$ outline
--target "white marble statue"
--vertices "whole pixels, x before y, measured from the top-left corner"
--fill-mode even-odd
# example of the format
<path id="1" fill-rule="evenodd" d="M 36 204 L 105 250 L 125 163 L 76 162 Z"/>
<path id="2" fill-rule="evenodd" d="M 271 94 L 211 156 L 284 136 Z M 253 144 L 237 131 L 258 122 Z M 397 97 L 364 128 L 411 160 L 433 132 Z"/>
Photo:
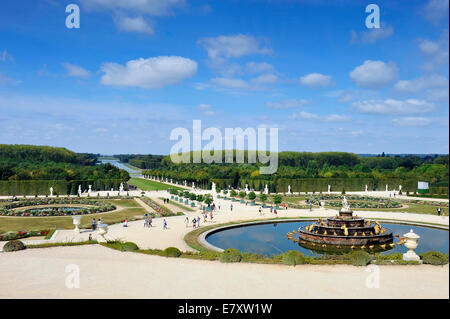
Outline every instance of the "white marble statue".
<path id="1" fill-rule="evenodd" d="M 386 192 L 388 192 L 388 184 L 386 184 Z"/>
<path id="2" fill-rule="evenodd" d="M 192 188 L 195 188 L 195 182 L 192 182 Z"/>
<path id="3" fill-rule="evenodd" d="M 78 190 L 78 195 L 81 197 L 82 192 L 81 187 L 81 185 L 79 185 Z"/>
<path id="4" fill-rule="evenodd" d="M 247 193 L 249 191 L 248 188 L 248 184 L 245 184 L 245 192 Z"/>
<path id="5" fill-rule="evenodd" d="M 53 187 L 50 187 L 50 196 L 53 196 Z"/>
<path id="6" fill-rule="evenodd" d="M 119 189 L 119 193 L 123 192 L 124 190 L 123 182 L 121 182 Z"/>
<path id="7" fill-rule="evenodd" d="M 214 195 L 215 191 L 216 193 L 216 185 L 213 181 L 212 183 L 212 187 L 211 189 Z"/>
<path id="8" fill-rule="evenodd" d="M 264 190 L 264 194 L 268 194 L 268 192 L 269 194 L 267 185 L 266 183 Z"/>
<path id="9" fill-rule="evenodd" d="M 328 185 L 328 193 L 330 193 L 331 189 L 331 185 Z"/>
<path id="10" fill-rule="evenodd" d="M 368 185 L 366 183 L 365 188 L 365 192 L 368 192 Z"/>
<path id="11" fill-rule="evenodd" d="M 92 191 L 92 185 L 88 185 L 89 189 L 88 188 L 88 193 L 89 195 Z"/>
<path id="12" fill-rule="evenodd" d="M 288 185 L 288 194 L 291 194 L 291 187 L 292 186 Z"/>
<path id="13" fill-rule="evenodd" d="M 350 209 L 348 202 L 345 195 L 344 196 L 342 202 L 342 210 L 345 211 L 349 211 Z"/>

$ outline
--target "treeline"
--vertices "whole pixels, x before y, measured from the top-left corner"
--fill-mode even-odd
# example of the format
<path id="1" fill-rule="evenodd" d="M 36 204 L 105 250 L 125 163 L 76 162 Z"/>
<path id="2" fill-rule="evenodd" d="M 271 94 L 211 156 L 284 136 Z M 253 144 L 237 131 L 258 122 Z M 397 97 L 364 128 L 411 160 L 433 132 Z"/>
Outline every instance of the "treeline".
<path id="1" fill-rule="evenodd" d="M 157 168 L 161 166 L 161 162 L 165 156 L 163 155 L 142 155 L 124 154 L 120 154 L 118 155 L 114 155 L 114 157 L 118 159 L 122 162 L 127 163 L 133 166 L 143 169 L 150 169 Z"/>
<path id="2" fill-rule="evenodd" d="M 369 188 L 374 187 L 383 188 L 382 183 L 400 185 L 404 180 L 411 188 L 419 180 L 429 182 L 433 185 L 448 186 L 449 175 L 448 164 L 448 156 L 429 156 L 425 157 L 411 156 L 386 157 L 382 156 L 372 157 L 361 157 L 356 154 L 341 152 L 324 152 L 320 153 L 300 152 L 279 152 L 278 157 L 279 168 L 274 175 L 259 175 L 259 168 L 262 164 L 258 162 L 254 164 L 245 163 L 241 164 L 235 163 L 231 164 L 221 163 L 188 163 L 174 164 L 169 156 L 165 157 L 161 162 L 161 166 L 153 169 L 142 171 L 145 175 L 162 177 L 172 179 L 181 182 L 185 180 L 190 183 L 195 182 L 199 185 L 210 185 L 211 181 L 227 180 L 226 184 L 235 187 L 242 187 L 243 182 L 252 183 L 257 183 L 257 188 L 260 188 L 259 184 L 269 183 L 273 188 L 284 189 L 287 185 L 280 185 L 279 180 L 292 180 L 319 179 L 329 179 L 319 183 L 321 189 L 332 179 L 348 179 L 361 180 L 366 179 L 367 183 L 357 185 L 358 191 L 367 184 Z M 249 155 L 247 151 L 233 151 L 233 162 L 239 156 L 243 156 L 246 161 Z M 200 152 L 190 152 L 191 162 Z M 222 151 L 222 160 L 224 163 L 226 152 Z M 339 185 L 346 187 L 340 181 Z"/>
<path id="3" fill-rule="evenodd" d="M 125 170 L 121 170 L 110 164 L 105 164 L 97 165 L 97 155 L 85 153 L 76 153 L 63 148 L 44 146 L 22 145 L 6 145 L 2 144 L 0 147 L 0 180 L 7 181 L 38 180 L 62 180 L 66 181 L 79 180 L 117 180 L 128 181 L 130 175 Z"/>

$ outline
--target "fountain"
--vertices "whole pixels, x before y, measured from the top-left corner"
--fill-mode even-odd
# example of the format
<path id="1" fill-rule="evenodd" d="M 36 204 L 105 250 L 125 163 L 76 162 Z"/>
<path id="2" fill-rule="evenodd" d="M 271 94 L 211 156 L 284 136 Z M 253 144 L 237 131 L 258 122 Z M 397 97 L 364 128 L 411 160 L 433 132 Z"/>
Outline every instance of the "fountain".
<path id="1" fill-rule="evenodd" d="M 368 248 L 376 250 L 385 250 L 394 246 L 392 232 L 385 228 L 376 221 L 368 221 L 353 214 L 353 212 L 350 208 L 345 195 L 342 202 L 342 208 L 337 216 L 329 217 L 325 220 L 319 219 L 310 225 L 305 226 L 298 228 L 298 239 L 292 238 L 293 233 L 288 233 L 288 237 L 298 241 L 303 247 L 318 248 L 331 248 L 332 250 L 345 248 Z"/>

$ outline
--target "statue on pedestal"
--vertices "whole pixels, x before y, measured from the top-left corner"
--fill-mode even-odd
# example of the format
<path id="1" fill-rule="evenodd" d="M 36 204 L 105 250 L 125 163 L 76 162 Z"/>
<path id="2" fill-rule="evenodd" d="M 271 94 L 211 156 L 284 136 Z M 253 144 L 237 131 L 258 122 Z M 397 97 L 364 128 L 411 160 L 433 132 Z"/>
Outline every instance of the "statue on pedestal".
<path id="1" fill-rule="evenodd" d="M 53 187 L 50 187 L 50 196 L 53 196 Z"/>

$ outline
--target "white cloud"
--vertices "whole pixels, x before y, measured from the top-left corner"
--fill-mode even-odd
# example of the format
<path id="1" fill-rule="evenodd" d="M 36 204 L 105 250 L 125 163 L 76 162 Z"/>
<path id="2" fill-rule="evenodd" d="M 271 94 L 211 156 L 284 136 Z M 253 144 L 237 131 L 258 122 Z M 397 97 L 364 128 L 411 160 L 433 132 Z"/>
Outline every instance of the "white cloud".
<path id="1" fill-rule="evenodd" d="M 337 102 L 342 103 L 347 103 L 352 101 L 359 100 L 369 99 L 374 97 L 374 92 L 370 90 L 355 90 L 350 89 L 346 90 L 339 90 L 331 91 L 325 94 L 325 96 L 336 98 Z"/>
<path id="2" fill-rule="evenodd" d="M 350 117 L 336 114 L 332 114 L 327 116 L 320 116 L 316 114 L 311 113 L 302 111 L 298 115 L 293 113 L 292 118 L 295 119 L 300 118 L 308 120 L 315 120 L 325 122 L 345 122 L 350 120 Z"/>
<path id="3" fill-rule="evenodd" d="M 301 84 L 311 88 L 321 88 L 330 86 L 333 84 L 332 77 L 328 75 L 324 75 L 319 73 L 312 73 L 307 75 L 300 78 L 300 82 Z"/>
<path id="4" fill-rule="evenodd" d="M 256 62 L 250 62 L 246 64 L 246 71 L 250 74 L 262 73 L 266 72 L 270 72 L 274 71 L 274 67 L 272 65 L 265 62 L 258 63 Z"/>
<path id="5" fill-rule="evenodd" d="M 443 102 L 448 102 L 449 100 L 449 89 L 447 86 L 446 88 L 434 89 L 429 90 L 427 93 L 427 98 L 432 101 Z"/>
<path id="6" fill-rule="evenodd" d="M 427 20 L 436 25 L 443 19 L 448 16 L 449 4 L 449 0 L 429 0 L 425 6 L 422 12 Z"/>
<path id="7" fill-rule="evenodd" d="M 394 32 L 394 30 L 392 26 L 384 26 L 382 25 L 379 29 L 375 28 L 368 31 L 361 32 L 360 36 L 354 31 L 352 29 L 351 34 L 351 43 L 355 43 L 360 42 L 366 44 L 373 44 L 382 39 L 388 38 L 392 36 Z"/>
<path id="8" fill-rule="evenodd" d="M 61 65 L 66 69 L 67 73 L 68 76 L 75 77 L 85 77 L 83 78 L 89 77 L 91 73 L 87 70 L 81 67 L 74 64 L 68 63 L 62 63 Z"/>
<path id="9" fill-rule="evenodd" d="M 392 119 L 391 121 L 394 125 L 399 126 L 425 126 L 430 125 L 433 121 L 433 120 L 429 118 L 419 117 L 402 117 L 404 118 L 400 118 Z"/>
<path id="10" fill-rule="evenodd" d="M 378 61 L 366 60 L 363 64 L 357 67 L 352 71 L 350 72 L 350 76 L 351 80 L 361 87 L 372 88 L 377 88 L 382 87 L 391 83 L 396 79 L 398 75 L 398 71 L 397 67 L 394 63 L 390 62 L 386 63 L 382 61 Z"/>
<path id="11" fill-rule="evenodd" d="M 383 100 L 370 100 L 360 101 L 352 103 L 352 106 L 357 110 L 364 113 L 384 114 L 388 115 L 397 114 L 405 114 L 426 113 L 430 112 L 434 110 L 434 104 L 427 101 L 414 99 L 409 99 L 404 101 L 392 99 L 387 99 Z"/>
<path id="12" fill-rule="evenodd" d="M 129 10 L 141 13 L 157 16 L 162 16 L 171 14 L 174 8 L 185 6 L 186 0 L 79 0 L 87 9 L 92 10 L 105 10 L 105 9 L 114 11 L 121 10 Z"/>
<path id="13" fill-rule="evenodd" d="M 419 39 L 418 42 L 419 50 L 425 55 L 427 59 L 426 63 L 422 66 L 424 70 L 428 71 L 432 71 L 440 69 L 444 65 L 448 64 L 449 56 L 449 34 L 448 30 L 444 30 L 442 35 L 440 39 L 436 41 L 433 41 L 425 39 Z"/>
<path id="14" fill-rule="evenodd" d="M 142 16 L 138 16 L 133 18 L 131 17 L 125 16 L 121 16 L 117 18 L 116 17 L 115 21 L 117 28 L 122 31 L 131 32 L 135 32 L 148 34 L 152 34 L 154 33 L 153 29 Z"/>
<path id="15" fill-rule="evenodd" d="M 203 113 L 204 114 L 210 116 L 214 115 L 217 113 L 213 110 L 213 106 L 208 104 L 201 104 L 200 103 L 199 108 Z"/>
<path id="16" fill-rule="evenodd" d="M 302 107 L 310 103 L 311 102 L 310 100 L 302 99 L 298 100 L 293 99 L 289 100 L 285 100 L 276 102 L 268 102 L 267 105 L 269 108 L 276 109 L 286 109 Z"/>
<path id="17" fill-rule="evenodd" d="M 257 84 L 272 84 L 277 82 L 278 81 L 278 77 L 276 75 L 272 74 L 263 74 L 265 75 L 261 75 L 252 79 L 251 80 L 252 83 Z"/>
<path id="18" fill-rule="evenodd" d="M 410 80 L 404 80 L 398 81 L 395 85 L 395 89 L 399 91 L 405 92 L 409 92 L 414 93 L 424 89 L 434 88 L 447 87 L 449 86 L 449 80 L 442 76 L 434 74 L 434 75 L 423 76 Z"/>
<path id="19" fill-rule="evenodd" d="M 241 79 L 233 78 L 226 78 L 220 77 L 222 78 L 215 78 L 211 80 L 213 83 L 221 87 L 231 89 L 249 89 L 251 88 L 248 82 L 245 81 Z"/>
<path id="20" fill-rule="evenodd" d="M 256 54 L 267 54 L 271 53 L 271 50 L 267 48 L 261 47 L 259 41 L 255 37 L 241 34 L 226 36 L 220 36 L 212 38 L 203 38 L 198 41 L 206 50 L 210 59 L 213 61 L 220 63 L 229 58 L 239 58 L 247 55 Z"/>
<path id="21" fill-rule="evenodd" d="M 175 56 L 158 56 L 160 57 L 142 58 L 128 61 L 125 66 L 117 63 L 104 63 L 100 70 L 105 73 L 101 79 L 101 83 L 105 85 L 122 86 L 134 86 L 149 89 L 159 88 L 178 83 L 187 78 L 191 77 L 197 73 L 197 63 L 191 59 Z"/>

